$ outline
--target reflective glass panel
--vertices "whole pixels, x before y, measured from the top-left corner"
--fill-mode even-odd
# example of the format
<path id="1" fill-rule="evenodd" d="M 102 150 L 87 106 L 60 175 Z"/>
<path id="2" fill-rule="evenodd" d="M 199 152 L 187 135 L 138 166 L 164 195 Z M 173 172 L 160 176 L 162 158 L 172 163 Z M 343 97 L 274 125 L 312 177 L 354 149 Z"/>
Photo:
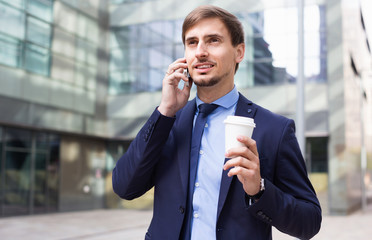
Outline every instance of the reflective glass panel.
<path id="1" fill-rule="evenodd" d="M 97 60 L 97 50 L 94 44 L 87 42 L 87 41 L 80 38 L 79 39 L 78 37 L 77 42 L 76 56 L 79 61 L 87 63 L 91 65 L 96 66 Z"/>
<path id="2" fill-rule="evenodd" d="M 328 137 L 309 137 L 311 138 L 306 138 L 307 151 L 309 152 L 307 155 L 307 160 L 306 158 L 308 170 L 314 173 L 318 172 L 322 172 L 327 173 L 328 171 L 328 148 L 327 150 L 328 142 Z"/>
<path id="3" fill-rule="evenodd" d="M 29 131 L 19 129 L 11 128 L 7 128 L 5 136 L 5 143 L 6 147 L 9 147 L 21 149 L 27 149 L 31 148 L 31 132 Z"/>
<path id="4" fill-rule="evenodd" d="M 116 72 L 112 72 L 110 76 L 110 92 L 113 93 L 134 92 L 137 87 L 140 83 L 141 82 L 136 82 L 137 77 L 137 73 L 138 71 L 134 69 L 124 69 Z"/>
<path id="5" fill-rule="evenodd" d="M 123 80 L 123 75 L 122 71 L 110 71 L 110 75 L 109 90 L 109 94 L 113 94 L 114 95 L 119 94 L 126 91 L 123 89 L 130 88 L 130 86 L 126 87 L 121 87 L 122 82 L 123 84 L 122 78 Z"/>
<path id="6" fill-rule="evenodd" d="M 2 32 L 19 39 L 24 39 L 25 26 L 24 22 L 25 18 L 25 13 L 17 9 L 10 7 L 0 2 L 0 32 Z"/>
<path id="7" fill-rule="evenodd" d="M 95 90 L 96 88 L 97 83 L 96 79 L 97 69 L 94 67 L 86 67 L 85 70 L 86 84 L 86 88 L 90 90 Z"/>
<path id="8" fill-rule="evenodd" d="M 117 29 L 113 29 L 112 33 L 110 35 L 110 42 L 111 48 L 114 48 L 122 46 L 131 46 L 129 45 L 136 43 L 132 41 L 131 40 L 133 36 L 136 38 L 138 28 L 135 26 L 127 26 Z"/>
<path id="9" fill-rule="evenodd" d="M 254 84 L 254 79 L 253 64 L 250 62 L 241 62 L 239 65 L 239 69 L 236 73 L 235 78 L 235 85 L 239 88 L 243 88 L 252 87 Z"/>
<path id="10" fill-rule="evenodd" d="M 30 174 L 30 168 L 31 154 L 27 151 L 15 150 L 13 151 L 6 151 L 5 171 L 5 175 L 3 209 L 3 215 L 6 216 L 23 215 L 28 214 L 29 210 L 30 196 L 30 185 L 31 181 Z"/>
<path id="11" fill-rule="evenodd" d="M 110 82 L 110 93 L 138 92 L 141 91 L 156 91 L 161 89 L 161 80 L 169 64 L 176 58 L 184 56 L 184 50 L 181 42 L 179 28 L 179 21 L 157 21 L 148 23 L 129 26 L 118 29 L 114 29 L 111 35 Z M 176 41 L 175 34 L 179 34 Z"/>
<path id="12" fill-rule="evenodd" d="M 45 151 L 49 150 L 49 138 L 47 133 L 40 132 L 35 134 L 36 145 L 36 149 L 39 150 L 45 150 Z"/>
<path id="13" fill-rule="evenodd" d="M 110 3 L 113 4 L 119 4 L 126 3 L 139 2 L 154 1 L 152 0 L 110 0 Z"/>
<path id="14" fill-rule="evenodd" d="M 48 48 L 50 47 L 51 37 L 51 28 L 50 24 L 44 22 L 32 17 L 28 17 L 27 20 L 27 40 L 28 40 L 34 43 L 42 46 Z"/>
<path id="15" fill-rule="evenodd" d="M 50 58 L 50 54 L 49 50 L 32 44 L 27 44 L 26 46 L 25 59 L 25 68 L 30 71 L 36 73 L 46 76 L 48 76 L 50 71 L 49 72 L 50 64 L 49 65 Z"/>
<path id="16" fill-rule="evenodd" d="M 34 209 L 33 207 L 34 213 L 46 212 L 47 194 L 47 154 L 45 153 L 36 153 L 35 155 L 34 176 L 34 188 L 33 197 L 34 197 L 33 201 Z"/>
<path id="17" fill-rule="evenodd" d="M 53 14 L 53 0 L 28 0 L 28 12 L 48 22 L 52 22 Z"/>
<path id="18" fill-rule="evenodd" d="M 93 42 L 94 43 L 98 43 L 98 40 L 99 30 L 97 22 L 91 18 L 88 17 L 84 15 L 80 14 L 78 17 L 77 31 L 77 35 L 82 38 L 86 39 Z"/>
<path id="19" fill-rule="evenodd" d="M 115 70 L 124 68 L 133 67 L 138 63 L 140 57 L 139 54 L 139 49 L 135 48 L 117 48 L 119 49 L 115 49 L 111 52 L 110 69 Z"/>
<path id="20" fill-rule="evenodd" d="M 33 213 L 37 213 L 54 212 L 58 210 L 59 177 L 60 149 L 60 139 L 58 135 L 51 134 L 40 132 L 34 132 L 34 134 L 30 131 L 20 129 L 8 128 L 3 131 L 5 138 L 5 159 L 1 162 L 0 173 L 2 185 L 0 202 L 1 212 L 2 216 L 8 216 L 23 215 Z M 0 155 L 1 157 L 2 135 L 2 128 L 0 128 Z M 36 148 L 31 149 L 31 142 L 35 142 Z M 14 144 L 14 142 L 21 142 L 24 144 Z"/>
<path id="21" fill-rule="evenodd" d="M 75 67 L 76 68 L 75 73 L 75 84 L 80 87 L 83 88 L 86 86 L 86 76 L 88 76 L 89 72 L 85 65 L 78 62 L 76 62 Z"/>
<path id="22" fill-rule="evenodd" d="M 12 1 L 7 1 L 7 3 L 14 6 L 18 8 L 24 9 L 25 5 L 25 1 L 27 0 L 10 0 Z"/>
<path id="23" fill-rule="evenodd" d="M 17 67 L 21 67 L 21 55 L 23 43 L 20 41 L 14 38 L 1 34 L 0 35 L 0 63 L 10 66 Z"/>
<path id="24" fill-rule="evenodd" d="M 59 136 L 55 135 L 50 135 L 50 140 L 49 159 L 47 167 L 47 183 L 46 181 L 47 187 L 47 211 L 49 212 L 58 210 L 58 203 L 59 181 L 59 176 L 60 154 L 60 140 Z"/>
<path id="25" fill-rule="evenodd" d="M 2 133 L 2 129 L 0 126 L 0 216 L 2 215 L 2 211 L 1 206 L 2 208 L 3 194 L 3 184 L 4 178 L 3 167 L 4 163 L 3 158 L 3 141 L 2 137 L 3 137 Z"/>
<path id="26" fill-rule="evenodd" d="M 113 28 L 110 42 L 111 46 L 110 71 L 110 93 L 118 94 L 127 92 L 154 91 L 161 89 L 162 73 L 172 61 L 184 55 L 184 50 L 181 37 L 181 31 L 182 19 L 173 21 L 158 21 L 117 28 Z M 248 87 L 256 85 L 295 83 L 298 75 L 298 12 L 296 7 L 284 7 L 280 8 L 271 8 L 261 12 L 250 13 L 245 11 L 236 14 L 242 23 L 246 36 L 246 55 L 235 77 L 235 84 L 240 87 Z M 309 5 L 305 7 L 305 48 L 305 73 L 307 81 L 326 81 L 325 71 L 326 67 L 326 53 L 325 12 L 323 6 Z"/>

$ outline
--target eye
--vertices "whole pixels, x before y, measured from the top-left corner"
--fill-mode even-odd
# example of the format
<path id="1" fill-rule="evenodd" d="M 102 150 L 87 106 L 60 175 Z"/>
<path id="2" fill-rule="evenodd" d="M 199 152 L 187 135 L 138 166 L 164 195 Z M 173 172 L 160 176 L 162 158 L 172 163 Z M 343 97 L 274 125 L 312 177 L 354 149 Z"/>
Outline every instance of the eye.
<path id="1" fill-rule="evenodd" d="M 212 37 L 214 38 L 210 38 L 209 42 L 212 43 L 217 43 L 221 42 L 219 38 L 217 37 Z"/>
<path id="2" fill-rule="evenodd" d="M 187 45 L 190 46 L 192 46 L 197 45 L 197 41 L 195 40 L 189 40 L 188 42 L 187 40 Z"/>

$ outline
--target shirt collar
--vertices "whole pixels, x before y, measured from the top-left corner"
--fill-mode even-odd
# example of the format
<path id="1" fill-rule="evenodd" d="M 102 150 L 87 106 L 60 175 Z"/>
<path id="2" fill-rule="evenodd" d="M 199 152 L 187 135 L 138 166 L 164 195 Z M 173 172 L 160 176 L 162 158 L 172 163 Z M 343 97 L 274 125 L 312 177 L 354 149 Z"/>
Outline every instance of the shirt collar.
<path id="1" fill-rule="evenodd" d="M 218 99 L 212 102 L 214 104 L 216 104 L 223 107 L 227 109 L 229 108 L 237 102 L 239 98 L 239 94 L 235 85 L 234 86 L 234 87 L 230 92 Z M 197 107 L 201 104 L 205 103 L 202 100 L 201 101 L 197 95 L 196 97 L 196 101 Z"/>

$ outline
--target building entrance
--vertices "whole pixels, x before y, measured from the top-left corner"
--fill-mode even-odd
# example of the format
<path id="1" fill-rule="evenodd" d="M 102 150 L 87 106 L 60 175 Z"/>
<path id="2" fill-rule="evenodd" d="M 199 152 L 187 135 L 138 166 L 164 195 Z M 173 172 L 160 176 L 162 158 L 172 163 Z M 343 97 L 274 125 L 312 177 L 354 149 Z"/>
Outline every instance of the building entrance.
<path id="1" fill-rule="evenodd" d="M 59 179 L 59 149 L 60 143 L 59 136 L 47 133 L 7 127 L 0 127 L 0 215 L 1 217 L 51 212 L 57 211 L 58 205 Z"/>

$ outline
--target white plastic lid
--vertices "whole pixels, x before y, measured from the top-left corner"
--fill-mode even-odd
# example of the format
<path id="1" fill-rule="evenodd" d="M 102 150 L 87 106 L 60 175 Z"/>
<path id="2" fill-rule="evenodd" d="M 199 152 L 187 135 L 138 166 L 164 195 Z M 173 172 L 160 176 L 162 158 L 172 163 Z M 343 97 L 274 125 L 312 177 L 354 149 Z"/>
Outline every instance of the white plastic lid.
<path id="1" fill-rule="evenodd" d="M 256 127 L 256 125 L 253 118 L 238 116 L 228 116 L 224 121 L 225 124 L 232 124 L 247 125 L 249 126 Z"/>

